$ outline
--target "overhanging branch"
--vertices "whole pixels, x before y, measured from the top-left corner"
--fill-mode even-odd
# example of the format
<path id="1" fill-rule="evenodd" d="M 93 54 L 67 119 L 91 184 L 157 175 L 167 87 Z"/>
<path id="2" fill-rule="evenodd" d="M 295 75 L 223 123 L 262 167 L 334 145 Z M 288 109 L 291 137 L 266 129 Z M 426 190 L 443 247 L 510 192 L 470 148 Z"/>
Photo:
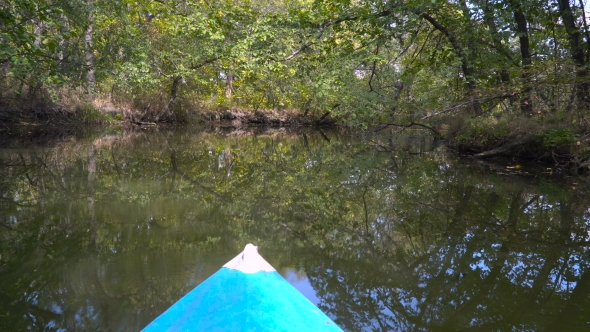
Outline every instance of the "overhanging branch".
<path id="1" fill-rule="evenodd" d="M 195 70 L 205 66 L 214 62 L 220 59 L 222 57 L 220 56 L 215 56 L 215 57 L 208 59 L 201 63 L 193 65 L 189 67 L 190 69 Z"/>

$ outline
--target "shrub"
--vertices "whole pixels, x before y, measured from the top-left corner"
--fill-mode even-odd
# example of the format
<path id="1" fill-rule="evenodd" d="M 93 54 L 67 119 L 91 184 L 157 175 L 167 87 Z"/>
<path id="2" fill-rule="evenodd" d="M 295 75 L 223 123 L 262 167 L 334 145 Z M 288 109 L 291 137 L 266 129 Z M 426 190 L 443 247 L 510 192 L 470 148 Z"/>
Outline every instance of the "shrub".
<path id="1" fill-rule="evenodd" d="M 554 128 L 556 129 L 545 130 L 539 134 L 539 138 L 542 142 L 543 147 L 547 149 L 551 149 L 562 148 L 574 143 L 578 140 L 577 135 L 573 133 L 569 130 L 564 128 Z"/>

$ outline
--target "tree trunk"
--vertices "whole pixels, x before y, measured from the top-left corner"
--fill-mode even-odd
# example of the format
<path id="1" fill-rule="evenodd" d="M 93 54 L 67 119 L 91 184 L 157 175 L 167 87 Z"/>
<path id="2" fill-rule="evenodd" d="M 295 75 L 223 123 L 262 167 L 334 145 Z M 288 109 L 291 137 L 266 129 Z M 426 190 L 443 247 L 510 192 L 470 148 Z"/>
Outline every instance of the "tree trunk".
<path id="1" fill-rule="evenodd" d="M 585 60 L 587 61 L 585 62 L 590 62 L 590 29 L 589 27 L 587 18 L 585 13 L 586 13 L 585 5 L 583 0 L 579 0 L 579 5 L 581 9 L 582 15 L 582 19 L 584 30 L 584 34 L 586 38 L 586 47 L 587 47 Z"/>
<path id="2" fill-rule="evenodd" d="M 233 73 L 231 69 L 229 69 L 226 74 L 226 81 L 225 96 L 227 99 L 231 99 L 233 90 Z"/>
<path id="3" fill-rule="evenodd" d="M 307 116 L 311 108 L 311 106 L 312 98 L 309 98 L 304 105 L 303 109 L 304 111 L 303 115 L 304 117 Z"/>
<path id="4" fill-rule="evenodd" d="M 182 76 L 178 75 L 173 78 L 173 81 L 171 87 L 170 94 L 170 98 L 164 110 L 155 118 L 154 122 L 159 122 L 162 116 L 168 117 L 170 115 L 170 111 L 172 107 L 174 102 L 176 99 L 178 94 L 178 90 L 179 86 L 182 81 Z"/>
<path id="5" fill-rule="evenodd" d="M 577 68 L 576 73 L 575 93 L 579 108 L 583 110 L 590 110 L 590 83 L 587 78 L 589 73 L 586 64 L 584 51 L 582 46 L 580 29 L 576 25 L 574 16 L 570 5 L 569 0 L 558 0 L 560 14 L 567 33 L 570 45 L 570 51 L 575 64 Z"/>
<path id="6" fill-rule="evenodd" d="M 468 32 L 467 35 L 467 44 L 464 50 L 467 61 L 467 65 L 469 66 L 469 75 L 466 74 L 466 78 L 468 79 L 468 84 L 472 85 L 469 96 L 474 101 L 476 97 L 476 90 L 475 71 L 473 64 L 475 63 L 475 54 L 477 53 L 476 46 L 476 42 L 473 34 Z M 466 26 L 471 27 L 471 14 L 468 6 L 465 0 L 461 0 L 460 2 L 465 20 Z M 473 110 L 476 114 L 480 114 L 483 112 L 478 100 L 472 103 Z"/>
<path id="7" fill-rule="evenodd" d="M 520 108 L 522 112 L 528 115 L 532 115 L 533 111 L 533 106 L 531 96 L 530 76 L 529 72 L 532 61 L 532 57 L 530 51 L 530 46 L 526 16 L 524 14 L 521 4 L 518 0 L 510 0 L 510 4 L 512 8 L 515 21 L 517 25 L 517 29 L 516 32 L 519 40 L 522 64 L 522 75 L 524 86 L 520 99 Z"/>

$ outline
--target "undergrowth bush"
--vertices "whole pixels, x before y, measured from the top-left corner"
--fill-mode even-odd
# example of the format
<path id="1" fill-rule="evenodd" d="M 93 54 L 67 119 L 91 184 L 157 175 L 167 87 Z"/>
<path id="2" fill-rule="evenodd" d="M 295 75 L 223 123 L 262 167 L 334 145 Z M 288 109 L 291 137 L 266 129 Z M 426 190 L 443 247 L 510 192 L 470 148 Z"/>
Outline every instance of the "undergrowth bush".
<path id="1" fill-rule="evenodd" d="M 542 131 L 538 136 L 542 143 L 542 145 L 545 149 L 550 150 L 563 148 L 575 143 L 578 141 L 578 135 L 565 128 L 555 128 L 553 129 L 547 129 Z"/>

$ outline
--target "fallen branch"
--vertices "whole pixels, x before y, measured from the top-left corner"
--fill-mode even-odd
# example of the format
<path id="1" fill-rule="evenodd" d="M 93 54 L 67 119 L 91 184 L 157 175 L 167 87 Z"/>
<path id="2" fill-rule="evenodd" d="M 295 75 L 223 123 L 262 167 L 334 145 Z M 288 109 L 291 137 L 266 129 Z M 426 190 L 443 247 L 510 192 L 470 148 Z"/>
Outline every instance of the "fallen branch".
<path id="1" fill-rule="evenodd" d="M 535 140 L 535 136 L 528 136 L 512 142 L 497 148 L 479 153 L 474 155 L 475 158 L 478 158 L 494 156 L 508 151 L 518 146 L 524 145 L 532 142 Z"/>

